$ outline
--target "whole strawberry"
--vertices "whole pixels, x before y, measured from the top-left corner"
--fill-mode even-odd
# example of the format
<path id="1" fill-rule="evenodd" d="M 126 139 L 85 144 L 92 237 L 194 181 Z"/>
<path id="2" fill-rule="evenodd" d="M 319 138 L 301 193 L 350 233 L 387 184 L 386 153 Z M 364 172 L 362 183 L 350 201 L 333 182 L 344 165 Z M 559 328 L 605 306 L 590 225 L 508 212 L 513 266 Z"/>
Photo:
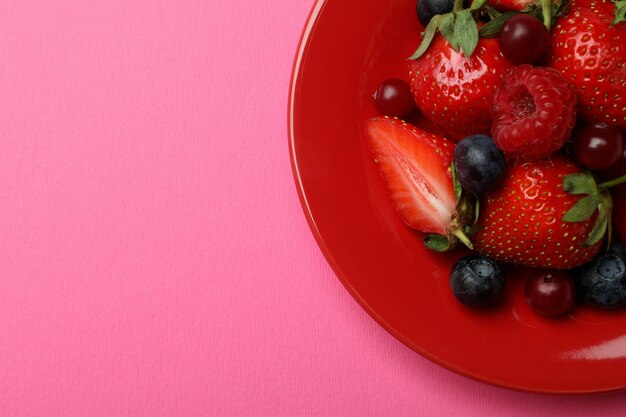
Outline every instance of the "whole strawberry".
<path id="1" fill-rule="evenodd" d="M 615 126 L 626 128 L 626 43 L 626 22 L 617 20 L 613 21 L 615 14 L 615 4 L 609 0 L 572 0 L 571 8 L 566 15 L 558 19 L 552 31 L 552 50 L 548 57 L 549 66 L 558 69 L 573 84 L 578 100 L 578 114 L 583 118 L 590 121 L 603 122 Z"/>
<path id="2" fill-rule="evenodd" d="M 476 48 L 468 59 L 461 49 L 455 51 L 443 36 L 438 36 L 423 55 L 410 63 L 410 81 L 411 89 L 417 105 L 421 112 L 446 133 L 446 137 L 455 141 L 474 134 L 489 134 L 491 126 L 491 117 L 492 95 L 504 72 L 513 65 L 502 56 L 497 39 L 481 38 L 478 42 Z"/>
<path id="3" fill-rule="evenodd" d="M 482 203 L 478 232 L 472 240 L 477 252 L 502 262 L 554 269 L 571 269 L 590 261 L 599 250 L 606 225 L 607 214 L 605 209 L 611 203 L 600 205 L 600 195 L 584 196 L 584 191 L 588 190 L 593 193 L 594 187 L 588 179 L 572 161 L 561 155 L 555 155 L 551 158 L 529 162 L 518 161 L 511 164 L 501 186 L 487 197 Z M 564 179 L 570 174 L 578 174 L 567 178 L 580 179 L 580 184 L 571 185 L 571 194 L 564 191 Z M 597 222 L 601 215 L 603 222 Z"/>

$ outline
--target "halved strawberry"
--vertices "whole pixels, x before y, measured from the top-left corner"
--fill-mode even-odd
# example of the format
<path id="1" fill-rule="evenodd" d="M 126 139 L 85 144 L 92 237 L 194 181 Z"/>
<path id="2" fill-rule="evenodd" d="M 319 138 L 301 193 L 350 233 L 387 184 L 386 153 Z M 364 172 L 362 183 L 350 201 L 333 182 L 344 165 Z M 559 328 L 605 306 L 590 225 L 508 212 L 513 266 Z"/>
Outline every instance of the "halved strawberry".
<path id="1" fill-rule="evenodd" d="M 453 243 L 455 235 L 469 245 L 461 231 L 461 221 L 457 206 L 457 199 L 451 166 L 453 158 L 454 144 L 443 137 L 426 132 L 399 119 L 385 117 L 370 119 L 366 124 L 366 136 L 370 146 L 374 160 L 378 167 L 396 210 L 405 224 L 419 231 L 446 236 L 448 243 Z"/>

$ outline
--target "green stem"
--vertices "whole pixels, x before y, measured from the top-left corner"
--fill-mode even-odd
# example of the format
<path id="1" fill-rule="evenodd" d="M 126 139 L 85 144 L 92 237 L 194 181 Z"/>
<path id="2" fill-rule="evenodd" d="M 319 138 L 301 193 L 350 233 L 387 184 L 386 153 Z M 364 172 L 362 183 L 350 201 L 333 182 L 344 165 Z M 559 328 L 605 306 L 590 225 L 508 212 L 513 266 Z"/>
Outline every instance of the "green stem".
<path id="1" fill-rule="evenodd" d="M 473 245 L 467 235 L 459 228 L 455 228 L 452 230 L 452 234 L 458 238 L 462 243 L 470 249 L 473 249 Z"/>
<path id="2" fill-rule="evenodd" d="M 549 32 L 551 28 L 552 18 L 552 5 L 551 0 L 541 0 L 540 6 L 543 14 L 543 21 L 545 26 L 546 26 L 548 30 Z"/>
<path id="3" fill-rule="evenodd" d="M 463 1 L 465 0 L 455 0 L 453 8 L 454 13 L 455 12 L 457 12 L 463 9 Z"/>
<path id="4" fill-rule="evenodd" d="M 601 183 L 597 185 L 598 189 L 607 189 L 623 183 L 626 182 L 626 174 L 612 180 Z"/>

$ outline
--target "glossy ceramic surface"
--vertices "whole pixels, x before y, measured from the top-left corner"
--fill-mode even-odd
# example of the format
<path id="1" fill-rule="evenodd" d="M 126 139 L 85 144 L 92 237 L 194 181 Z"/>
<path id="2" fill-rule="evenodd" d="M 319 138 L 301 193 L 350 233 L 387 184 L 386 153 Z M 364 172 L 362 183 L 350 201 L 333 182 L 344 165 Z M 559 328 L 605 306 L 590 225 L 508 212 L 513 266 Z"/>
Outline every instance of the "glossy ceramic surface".
<path id="1" fill-rule="evenodd" d="M 511 269 L 504 302 L 497 308 L 484 311 L 470 310 L 459 304 L 449 290 L 448 276 L 452 264 L 463 252 L 446 255 L 433 254 L 423 247 L 421 235 L 405 227 L 394 212 L 363 139 L 363 122 L 375 113 L 370 97 L 379 82 L 388 77 L 407 78 L 407 58 L 418 45 L 420 28 L 414 13 L 414 0 L 328 0 L 316 3 L 305 30 L 294 67 L 290 101 L 290 143 L 293 168 L 303 207 L 313 232 L 326 258 L 347 289 L 369 314 L 393 335 L 420 354 L 449 369 L 480 381 L 521 390 L 550 393 L 587 393 L 620 390 L 626 387 L 626 310 L 604 312 L 579 305 L 569 315 L 555 319 L 542 318 L 529 308 L 523 295 L 524 271 Z"/>

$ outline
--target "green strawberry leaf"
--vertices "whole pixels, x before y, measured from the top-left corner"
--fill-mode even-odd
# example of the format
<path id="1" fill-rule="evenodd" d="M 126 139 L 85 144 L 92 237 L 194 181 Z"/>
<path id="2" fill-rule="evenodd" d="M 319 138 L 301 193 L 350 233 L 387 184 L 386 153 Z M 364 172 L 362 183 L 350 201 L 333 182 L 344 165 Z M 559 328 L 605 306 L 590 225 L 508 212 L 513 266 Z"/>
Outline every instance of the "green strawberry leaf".
<path id="1" fill-rule="evenodd" d="M 475 201 L 474 215 L 474 219 L 473 223 L 475 226 L 478 222 L 480 214 L 480 198 L 477 197 Z"/>
<path id="2" fill-rule="evenodd" d="M 427 235 L 424 239 L 424 243 L 426 247 L 437 252 L 444 252 L 452 248 L 449 240 L 446 236 L 438 235 L 432 234 L 434 235 Z"/>
<path id="3" fill-rule="evenodd" d="M 459 44 L 459 36 L 458 38 L 455 26 L 456 14 L 454 13 L 448 13 L 450 14 L 443 15 L 438 28 L 440 32 L 451 46 L 454 50 L 458 52 Z"/>
<path id="4" fill-rule="evenodd" d="M 502 13 L 498 11 L 492 7 L 488 5 L 486 5 L 482 10 L 486 13 L 488 17 L 492 20 L 501 15 Z"/>
<path id="5" fill-rule="evenodd" d="M 568 13 L 571 4 L 571 0 L 563 0 L 554 8 L 553 13 L 553 17 L 556 18 Z"/>
<path id="6" fill-rule="evenodd" d="M 626 21 L 626 0 L 619 0 L 621 1 L 616 1 L 614 7 L 614 17 L 611 23 L 611 27 L 618 23 Z"/>
<path id="7" fill-rule="evenodd" d="M 470 11 L 466 9 L 456 13 L 456 18 L 454 24 L 454 31 L 457 35 L 457 40 L 466 57 L 470 57 L 473 53 L 477 45 L 479 38 L 478 28 Z"/>
<path id="8" fill-rule="evenodd" d="M 510 11 L 505 13 L 499 14 L 491 19 L 492 20 L 487 23 L 479 29 L 479 36 L 482 38 L 491 38 L 498 37 L 501 29 L 504 24 L 507 20 L 515 15 L 521 13 L 514 11 Z"/>
<path id="9" fill-rule="evenodd" d="M 425 53 L 433 39 L 436 33 L 443 16 L 441 15 L 435 15 L 431 20 L 425 29 L 423 36 L 422 41 L 417 50 L 407 59 L 417 59 Z"/>
<path id="10" fill-rule="evenodd" d="M 598 189 L 595 181 L 592 175 L 587 173 L 577 173 L 568 175 L 564 178 L 562 187 L 564 191 L 570 194 L 585 194 L 592 195 L 598 193 Z"/>
<path id="11" fill-rule="evenodd" d="M 593 246 L 601 240 L 605 234 L 608 224 L 608 216 L 607 209 L 601 204 L 599 204 L 598 207 L 599 214 L 595 224 L 583 246 Z"/>
<path id="12" fill-rule="evenodd" d="M 559 1 L 551 0 L 535 0 L 533 4 L 526 8 L 523 13 L 529 14 L 535 17 L 544 23 L 545 26 L 550 30 L 552 25 L 555 23 L 557 18 L 568 13 L 571 0 L 563 0 Z"/>
<path id="13" fill-rule="evenodd" d="M 474 0 L 471 5 L 470 10 L 471 11 L 476 11 L 480 9 L 487 4 L 487 0 Z"/>
<path id="14" fill-rule="evenodd" d="M 542 14 L 544 24 L 548 30 L 549 31 L 550 31 L 552 23 L 553 18 L 552 9 L 552 0 L 539 0 L 539 4 Z"/>
<path id="15" fill-rule="evenodd" d="M 424 30 L 421 42 L 418 48 L 408 59 L 418 59 L 425 53 L 436 35 L 437 31 L 441 33 L 453 49 L 458 52 L 460 47 L 466 57 L 470 57 L 476 48 L 479 40 L 479 31 L 476 22 L 472 13 L 482 14 L 487 0 L 475 0 L 471 7 L 463 10 L 463 0 L 455 0 L 455 4 L 452 12 L 441 15 L 435 15 L 428 24 Z"/>
<path id="16" fill-rule="evenodd" d="M 455 164 L 453 161 L 451 164 L 451 172 L 453 181 L 453 185 L 455 197 L 455 203 L 458 207 L 458 205 L 461 199 L 462 192 L 463 190 L 461 185 L 456 174 L 456 169 Z"/>
<path id="17" fill-rule="evenodd" d="M 611 194 L 612 193 L 604 191 L 606 192 L 602 192 L 600 196 L 601 198 L 600 206 L 604 207 L 606 209 L 608 222 L 607 227 L 607 247 L 611 247 L 610 246 L 612 239 L 612 218 L 613 204 Z"/>
<path id="18" fill-rule="evenodd" d="M 610 243 L 612 231 L 610 219 L 611 219 L 612 203 L 610 193 L 600 185 L 597 185 L 592 175 L 588 173 L 576 173 L 565 177 L 563 183 L 563 190 L 570 194 L 587 194 L 587 196 L 581 199 L 565 213 L 562 220 L 566 222 L 580 222 L 589 219 L 598 209 L 598 216 L 594 225 L 586 241 L 582 246 L 592 246 L 601 241 L 606 233 Z"/>
<path id="19" fill-rule="evenodd" d="M 580 222 L 589 219 L 598 207 L 600 202 L 600 197 L 597 193 L 583 198 L 580 200 L 569 209 L 563 217 L 562 220 L 566 222 Z"/>

